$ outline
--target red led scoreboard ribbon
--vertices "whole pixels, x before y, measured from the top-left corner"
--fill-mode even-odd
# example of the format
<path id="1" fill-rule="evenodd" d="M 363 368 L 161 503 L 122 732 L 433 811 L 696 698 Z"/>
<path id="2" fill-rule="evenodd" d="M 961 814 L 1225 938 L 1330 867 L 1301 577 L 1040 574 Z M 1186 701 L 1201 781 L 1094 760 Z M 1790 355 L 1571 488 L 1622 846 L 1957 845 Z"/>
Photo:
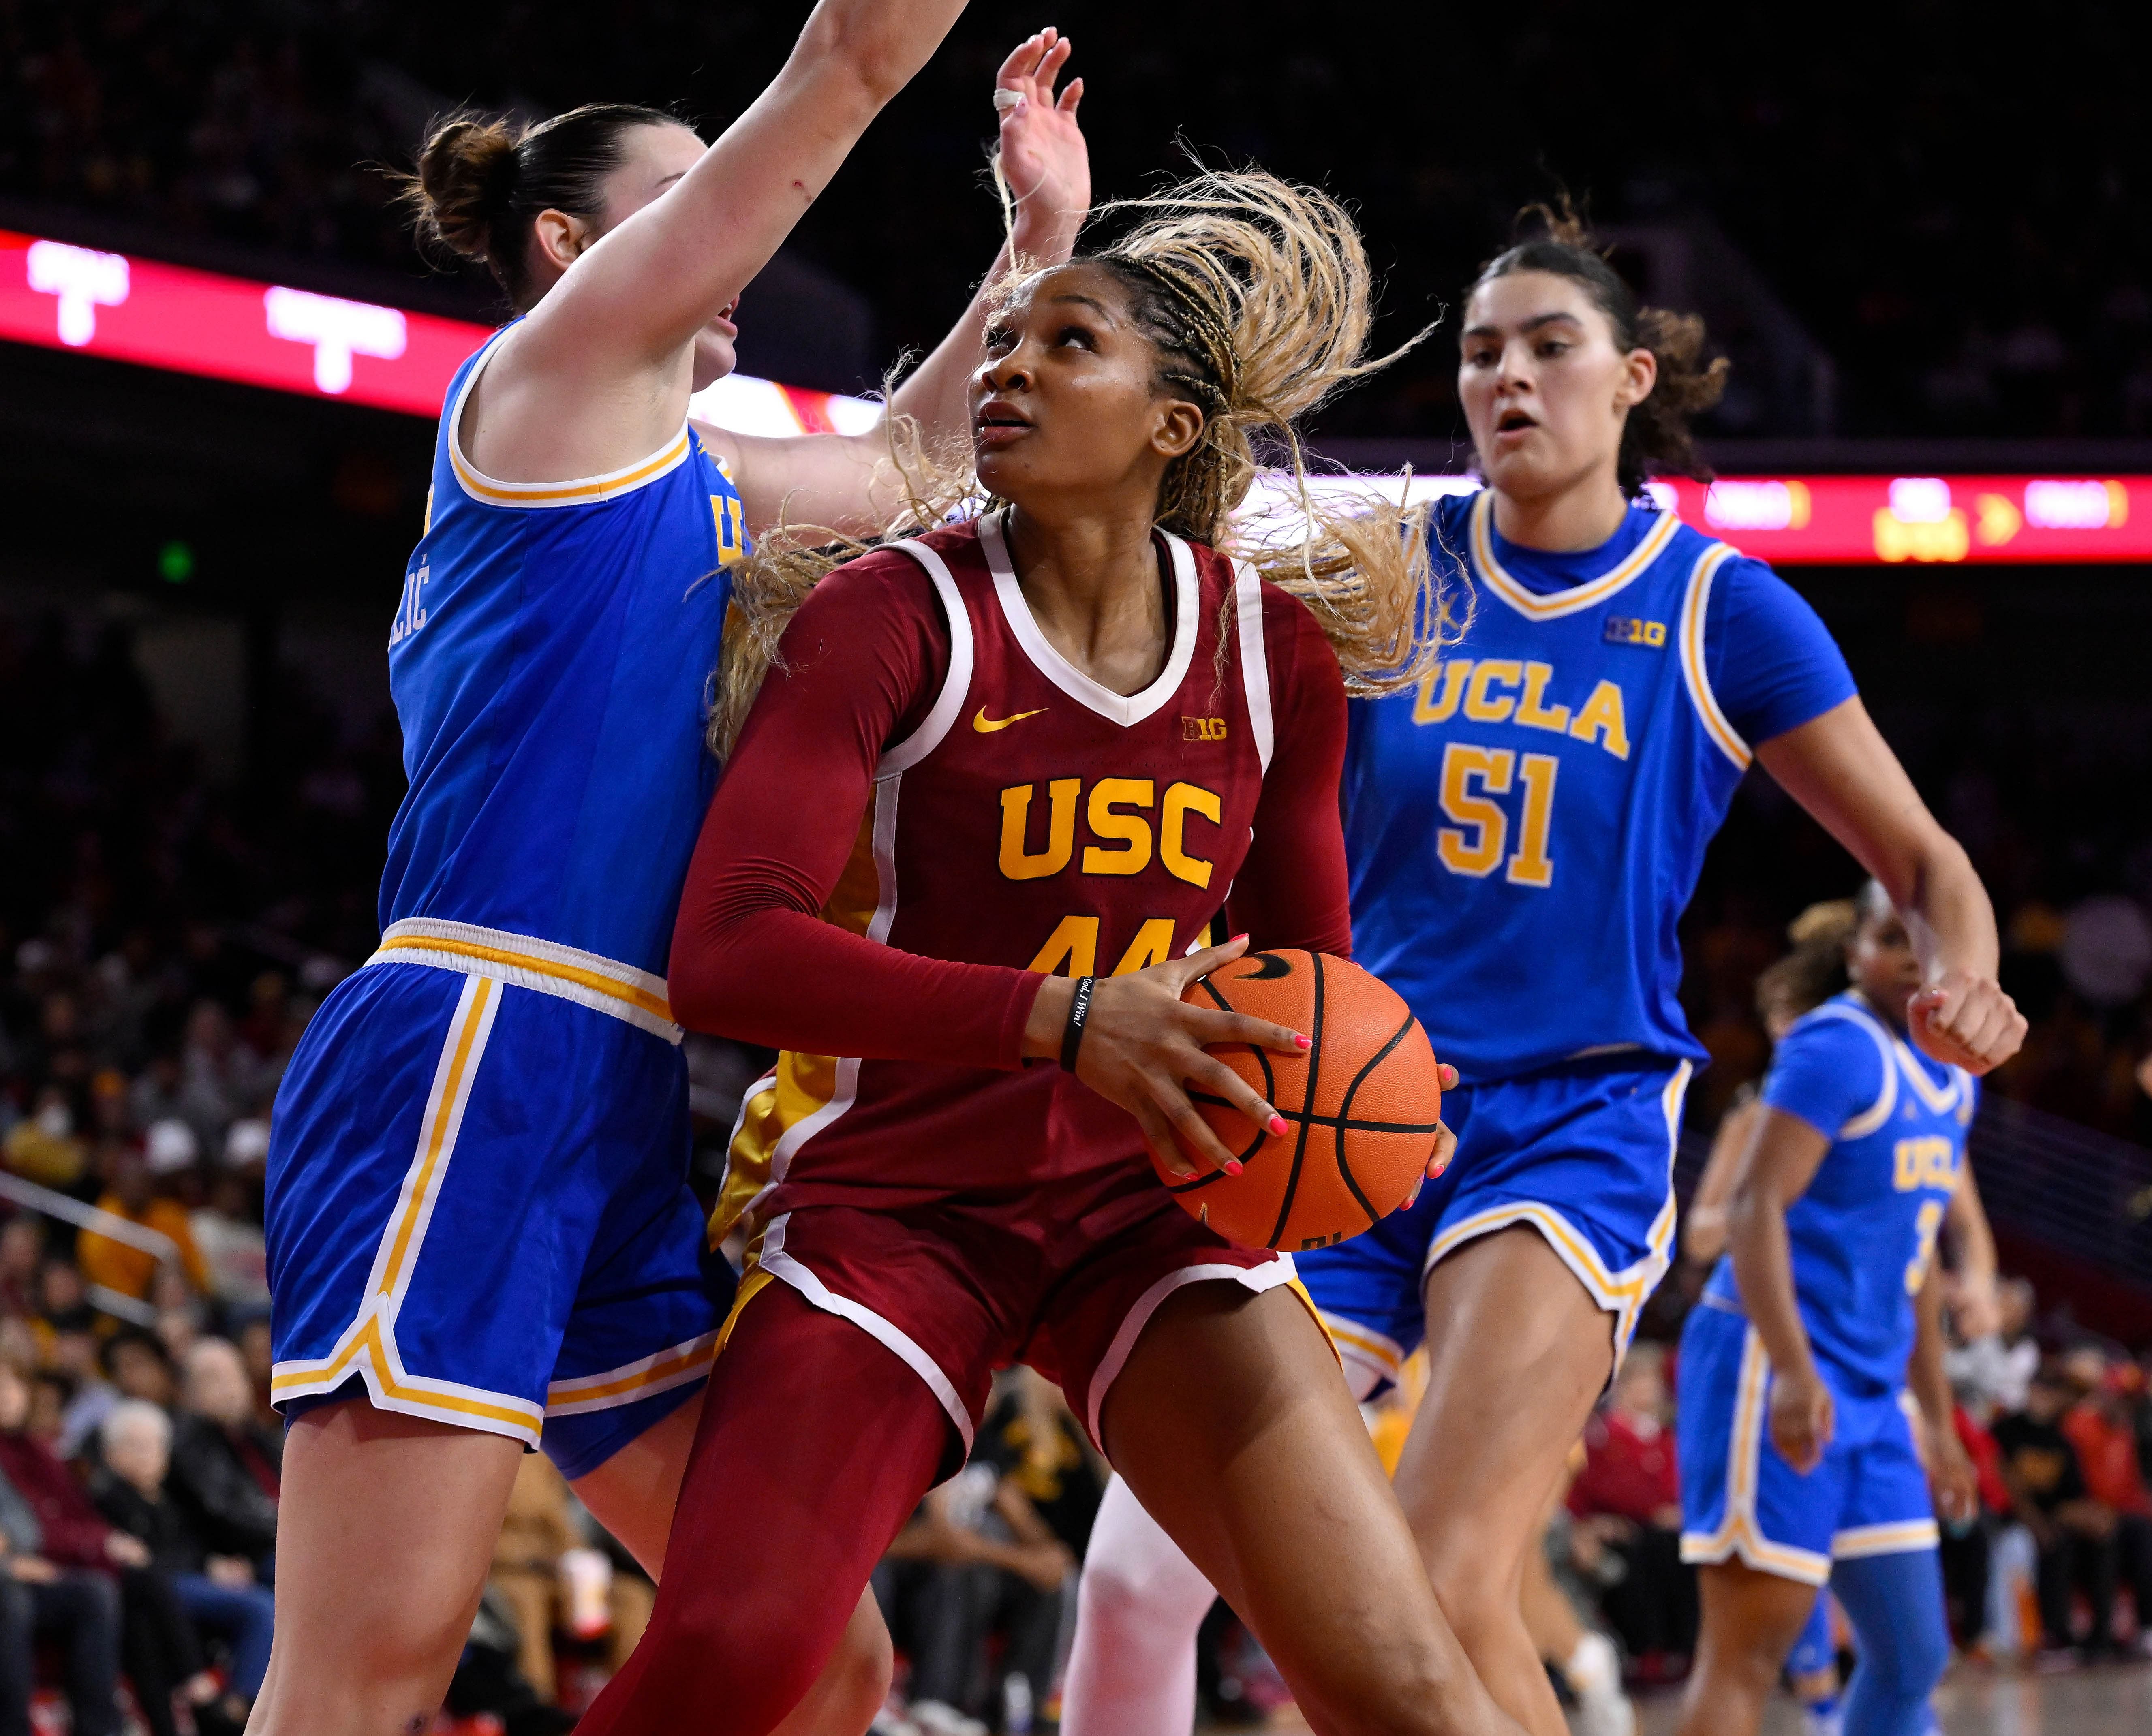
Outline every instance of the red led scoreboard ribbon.
<path id="1" fill-rule="evenodd" d="M 311 395 L 332 397 L 430 419 L 438 416 L 454 369 L 491 334 L 487 326 L 149 261 L 0 230 L 0 338 Z M 738 376 L 721 384 L 697 410 L 726 425 L 759 434 L 847 430 L 878 415 L 878 408 L 822 393 Z"/>
<path id="2" fill-rule="evenodd" d="M 454 370 L 490 333 L 478 324 L 174 266 L 0 230 L 0 338 L 311 395 L 337 398 L 430 419 L 438 415 Z M 2152 476 L 2048 475 L 1731 477 L 1708 486 L 1679 479 L 1651 485 L 1666 507 L 1744 552 L 1778 564 L 2152 562 Z M 879 413 L 860 401 L 734 375 L 696 401 L 697 414 L 746 433 L 853 431 Z M 1459 479 L 1425 479 L 1438 489 L 1459 486 Z"/>
<path id="3" fill-rule="evenodd" d="M 2152 476 L 1962 475 L 1942 477 L 1816 475 L 1794 478 L 1725 478 L 1708 486 L 1678 478 L 1651 485 L 1685 520 L 1751 555 L 1777 564 L 2152 562 Z"/>

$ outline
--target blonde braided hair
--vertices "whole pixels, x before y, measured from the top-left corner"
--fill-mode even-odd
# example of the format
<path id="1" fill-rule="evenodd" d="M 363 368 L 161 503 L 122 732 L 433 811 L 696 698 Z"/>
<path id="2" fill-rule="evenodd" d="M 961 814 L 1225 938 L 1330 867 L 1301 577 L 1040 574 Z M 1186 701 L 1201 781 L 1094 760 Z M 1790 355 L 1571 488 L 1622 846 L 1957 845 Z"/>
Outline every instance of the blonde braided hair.
<path id="1" fill-rule="evenodd" d="M 1313 492 L 1297 424 L 1342 386 L 1386 367 L 1428 333 L 1380 358 L 1367 354 L 1375 288 L 1360 235 L 1348 211 L 1327 193 L 1259 171 L 1205 171 L 1160 194 L 1104 206 L 1099 216 L 1134 216 L 1136 226 L 1114 245 L 1076 259 L 1110 271 L 1130 297 L 1133 318 L 1160 353 L 1160 389 L 1196 403 L 1205 418 L 1199 442 L 1165 470 L 1155 520 L 1160 527 L 1245 561 L 1310 607 L 1337 653 L 1349 693 L 1370 697 L 1413 687 L 1463 628 L 1468 611 L 1430 557 L 1425 510 L 1373 490 Z M 710 739 L 716 752 L 729 749 L 793 612 L 821 576 L 877 543 L 1004 505 L 978 487 L 967 439 L 930 444 L 911 419 L 891 415 L 880 491 L 896 502 L 876 538 L 845 537 L 821 526 L 782 525 L 764 536 L 735 580 Z M 1262 470 L 1256 440 L 1282 449 L 1302 513 L 1297 528 L 1233 520 Z M 1013 299 L 1044 273 L 1013 272 L 1002 292 Z"/>

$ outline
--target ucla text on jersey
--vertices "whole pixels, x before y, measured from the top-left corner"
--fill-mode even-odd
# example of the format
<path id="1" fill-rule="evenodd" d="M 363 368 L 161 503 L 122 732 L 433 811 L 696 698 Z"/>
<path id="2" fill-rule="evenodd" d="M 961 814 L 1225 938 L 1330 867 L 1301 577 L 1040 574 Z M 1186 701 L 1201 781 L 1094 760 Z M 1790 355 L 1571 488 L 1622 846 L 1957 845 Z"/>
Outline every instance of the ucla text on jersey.
<path id="1" fill-rule="evenodd" d="M 1581 1055 L 1631 1047 L 1701 1060 L 1677 1003 L 1680 963 L 1676 928 L 1706 850 L 1752 757 L 1713 697 L 1703 632 L 1715 575 L 1735 551 L 1662 515 L 1611 569 L 1571 588 L 1540 595 L 1505 569 L 1492 537 L 1492 492 L 1437 503 L 1435 530 L 1475 591 L 1476 613 L 1464 637 L 1411 693 L 1354 706 L 1344 794 L 1358 958 L 1411 1001 L 1440 1054 L 1472 1082 L 1513 1076 Z"/>

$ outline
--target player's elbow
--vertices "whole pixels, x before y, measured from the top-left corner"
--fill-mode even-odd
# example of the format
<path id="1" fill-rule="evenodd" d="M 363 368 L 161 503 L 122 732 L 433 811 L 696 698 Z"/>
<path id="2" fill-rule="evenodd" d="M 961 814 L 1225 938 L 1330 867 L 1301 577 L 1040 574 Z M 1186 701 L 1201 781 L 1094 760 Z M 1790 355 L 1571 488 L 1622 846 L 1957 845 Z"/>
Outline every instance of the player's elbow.
<path id="1" fill-rule="evenodd" d="M 916 45 L 906 39 L 906 16 L 911 8 L 899 7 L 819 8 L 798 44 L 785 74 L 812 81 L 815 104 L 825 114 L 837 113 L 857 118 L 861 126 L 902 89 L 921 63 Z"/>
<path id="2" fill-rule="evenodd" d="M 711 1034 L 733 1034 L 727 1028 L 738 1015 L 738 997 L 733 989 L 738 976 L 723 940 L 723 930 L 716 925 L 691 925 L 684 921 L 677 927 L 668 963 L 667 992 L 673 1021 L 688 1028 Z"/>

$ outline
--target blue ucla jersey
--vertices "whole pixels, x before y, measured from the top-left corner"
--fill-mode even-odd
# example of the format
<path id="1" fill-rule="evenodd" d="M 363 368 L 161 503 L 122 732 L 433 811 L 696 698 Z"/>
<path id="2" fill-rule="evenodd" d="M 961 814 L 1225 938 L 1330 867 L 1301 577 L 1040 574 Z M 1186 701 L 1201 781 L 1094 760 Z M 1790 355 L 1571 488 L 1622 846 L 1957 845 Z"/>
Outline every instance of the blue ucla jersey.
<path id="1" fill-rule="evenodd" d="M 1353 706 L 1342 794 L 1357 959 L 1408 999 L 1440 1054 L 1472 1084 L 1515 1076 L 1581 1056 L 1627 1048 L 1702 1060 L 1679 1007 L 1678 920 L 1751 755 L 1750 744 L 1820 715 L 1854 693 L 1843 662 L 1813 612 L 1766 569 L 1664 514 L 1637 505 L 1609 544 L 1580 555 L 1553 556 L 1509 546 L 1494 531 L 1492 491 L 1437 501 L 1432 529 L 1475 606 L 1468 631 L 1415 691 Z"/>
<path id="2" fill-rule="evenodd" d="M 654 455 L 609 475 L 566 484 L 509 484 L 484 476 L 461 454 L 455 430 L 471 383 L 501 339 L 497 334 L 454 378 L 437 440 L 428 525 L 409 562 L 389 642 L 391 688 L 403 731 L 409 790 L 391 830 L 378 913 L 383 926 L 412 917 L 455 921 L 576 948 L 654 974 L 664 972 L 680 888 L 716 774 L 704 742 L 706 708 L 733 565 L 745 549 L 740 496 L 688 425 Z"/>
<path id="3" fill-rule="evenodd" d="M 1785 1212 L 1795 1291 L 1804 1327 L 1820 1363 L 1854 1388 L 1895 1391 L 1902 1386 L 1915 1334 L 1915 1297 L 1925 1281 L 1938 1231 L 1963 1170 L 1966 1133 L 1976 1108 L 1977 1089 L 1970 1074 L 1923 1058 L 1856 992 L 1848 992 L 1806 1015 L 1782 1040 L 1762 1095 L 1764 1104 L 1804 1120 L 1833 1141 L 1807 1190 Z M 1707 1301 L 1738 1312 L 1739 1299 L 1729 1256 L 1721 1259 L 1706 1290 Z"/>

